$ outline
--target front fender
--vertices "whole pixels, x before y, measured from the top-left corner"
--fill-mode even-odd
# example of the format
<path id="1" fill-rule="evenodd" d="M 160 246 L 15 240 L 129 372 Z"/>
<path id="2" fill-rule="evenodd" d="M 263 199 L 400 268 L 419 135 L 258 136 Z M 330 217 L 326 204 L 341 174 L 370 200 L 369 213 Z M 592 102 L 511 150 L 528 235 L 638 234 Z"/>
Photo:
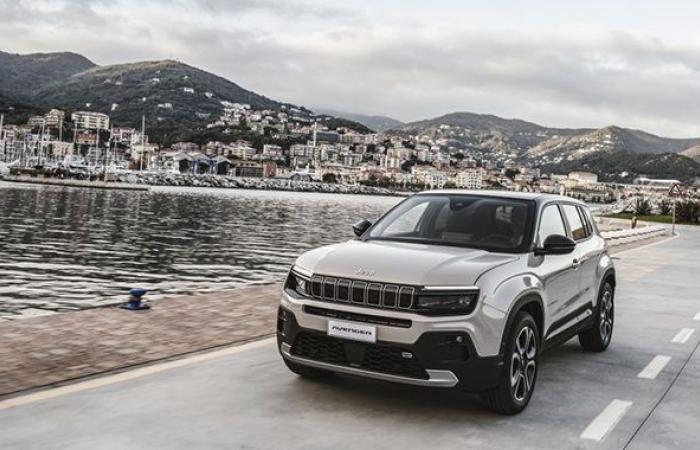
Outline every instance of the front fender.
<path id="1" fill-rule="evenodd" d="M 497 323 L 498 333 L 494 330 L 493 334 L 498 336 L 497 348 L 499 354 L 502 354 L 502 347 L 507 331 L 510 327 L 516 312 L 524 305 L 535 299 L 542 311 L 543 317 L 543 328 L 540 333 L 544 333 L 548 326 L 547 300 L 544 293 L 542 280 L 533 273 L 524 273 L 499 281 L 492 277 L 489 281 L 488 277 L 481 280 L 482 297 L 484 305 L 483 312 L 489 311 L 488 316 Z"/>

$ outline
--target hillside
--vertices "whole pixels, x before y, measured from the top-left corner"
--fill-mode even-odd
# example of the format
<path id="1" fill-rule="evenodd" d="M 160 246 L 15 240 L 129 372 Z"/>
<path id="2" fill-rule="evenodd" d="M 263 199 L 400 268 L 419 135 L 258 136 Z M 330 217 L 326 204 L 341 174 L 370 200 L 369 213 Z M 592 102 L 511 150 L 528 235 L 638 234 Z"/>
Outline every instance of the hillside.
<path id="1" fill-rule="evenodd" d="M 559 129 L 549 128 L 533 123 L 517 119 L 506 119 L 491 115 L 487 115 L 464 112 L 456 112 L 431 119 L 408 123 L 395 130 L 400 133 L 416 136 L 422 136 L 433 139 L 448 139 L 454 142 L 460 148 L 499 152 L 504 154 L 521 155 L 533 147 L 548 139 L 576 133 L 578 130 Z"/>
<path id="2" fill-rule="evenodd" d="M 700 139 L 676 139 L 659 137 L 642 131 L 626 129 L 614 126 L 573 135 L 560 137 L 547 140 L 532 148 L 528 152 L 532 157 L 547 156 L 551 159 L 556 157 L 571 159 L 577 159 L 593 153 L 602 152 L 610 153 L 619 151 L 637 153 L 661 154 L 666 153 L 678 153 L 694 145 L 700 144 Z"/>
<path id="3" fill-rule="evenodd" d="M 547 171 L 565 172 L 572 170 L 588 170 L 596 172 L 603 178 L 613 179 L 623 172 L 678 178 L 691 180 L 697 172 L 696 162 L 684 156 L 698 159 L 700 138 L 680 139 L 660 137 L 643 131 L 611 126 L 599 129 L 566 129 L 546 127 L 533 123 L 515 119 L 504 119 L 497 116 L 458 112 L 427 120 L 407 124 L 397 129 L 397 133 L 410 135 L 419 140 L 467 152 L 477 159 L 486 158 L 500 162 L 517 161 L 542 167 Z"/>
<path id="4" fill-rule="evenodd" d="M 319 108 L 314 108 L 315 113 L 327 114 L 359 123 L 373 130 L 380 131 L 384 131 L 402 126 L 404 123 L 396 119 L 390 117 L 378 115 L 368 115 L 339 111 L 331 109 Z"/>
<path id="5" fill-rule="evenodd" d="M 5 95 L 19 101 L 30 102 L 35 91 L 51 83 L 59 82 L 77 73 L 93 68 L 95 64 L 83 56 L 71 52 L 53 53 L 38 53 L 22 55 L 8 53 L 0 51 L 0 90 L 4 91 Z"/>
<path id="6" fill-rule="evenodd" d="M 177 61 L 168 60 L 143 62 L 105 66 L 97 66 L 82 56 L 72 53 L 16 55 L 0 52 L 0 107 L 7 111 L 7 121 L 20 122 L 30 113 L 58 107 L 67 111 L 90 110 L 109 114 L 114 125 L 140 127 L 142 114 L 146 116 L 149 135 L 162 143 L 183 140 L 195 139 L 205 134 L 206 125 L 220 116 L 227 103 L 245 103 L 256 109 L 286 110 L 300 116 L 311 117 L 311 111 L 302 107 L 280 102 L 250 91 L 229 80 Z M 344 126 L 365 132 L 369 131 L 365 126 L 346 119 L 321 117 L 326 126 Z"/>
<path id="7" fill-rule="evenodd" d="M 6 120 L 25 121 L 30 115 L 40 113 L 40 109 L 32 105 L 24 103 L 24 101 L 12 97 L 6 93 L 0 91 L 0 114 L 4 114 Z"/>
<path id="8" fill-rule="evenodd" d="M 680 153 L 682 155 L 695 160 L 695 161 L 700 162 L 700 145 L 696 145 L 685 150 Z"/>
<path id="9" fill-rule="evenodd" d="M 696 177 L 700 177 L 700 163 L 682 155 L 670 153 L 662 154 L 616 152 L 614 153 L 597 153 L 589 154 L 575 160 L 564 160 L 556 163 L 542 164 L 541 169 L 546 173 L 566 174 L 572 171 L 581 170 L 597 173 L 602 181 L 632 182 L 638 176 L 642 175 L 657 178 L 675 179 L 684 180 L 692 182 Z M 622 176 L 626 172 L 628 176 Z"/>
<path id="10" fill-rule="evenodd" d="M 76 74 L 63 81 L 51 84 L 38 91 L 34 98 L 46 107 L 56 107 L 70 110 L 85 109 L 108 113 L 115 123 L 125 126 L 140 127 L 141 116 L 145 115 L 160 127 L 176 126 L 185 128 L 202 126 L 208 118 L 216 118 L 223 109 L 222 100 L 234 103 L 249 103 L 253 108 L 266 109 L 279 109 L 283 104 L 244 89 L 238 85 L 223 78 L 176 61 L 167 60 L 98 67 Z"/>

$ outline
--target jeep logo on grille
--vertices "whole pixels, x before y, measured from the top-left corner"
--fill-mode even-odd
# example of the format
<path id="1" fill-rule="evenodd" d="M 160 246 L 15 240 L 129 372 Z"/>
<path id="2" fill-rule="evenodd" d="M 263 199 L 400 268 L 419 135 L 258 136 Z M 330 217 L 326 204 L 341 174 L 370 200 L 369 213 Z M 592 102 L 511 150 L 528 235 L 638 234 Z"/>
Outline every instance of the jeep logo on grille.
<path id="1" fill-rule="evenodd" d="M 358 276 L 372 277 L 376 274 L 375 270 L 371 269 L 358 268 L 354 273 Z"/>

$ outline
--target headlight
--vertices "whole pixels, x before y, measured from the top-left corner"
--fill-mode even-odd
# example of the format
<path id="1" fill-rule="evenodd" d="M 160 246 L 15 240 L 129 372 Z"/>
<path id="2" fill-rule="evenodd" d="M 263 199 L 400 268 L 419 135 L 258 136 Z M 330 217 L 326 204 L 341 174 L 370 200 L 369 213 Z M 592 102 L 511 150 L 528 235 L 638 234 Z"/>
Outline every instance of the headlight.
<path id="1" fill-rule="evenodd" d="M 308 295 L 308 280 L 298 275 L 294 274 L 295 287 L 297 292 L 303 295 Z"/>
<path id="2" fill-rule="evenodd" d="M 454 293 L 422 293 L 417 297 L 416 308 L 417 309 L 426 313 L 438 315 L 446 314 L 469 314 L 474 310 L 478 297 L 478 291 Z"/>
<path id="3" fill-rule="evenodd" d="M 289 274 L 286 285 L 286 288 L 296 292 L 300 295 L 305 296 L 310 296 L 310 273 L 308 276 L 299 272 L 306 272 L 305 270 L 293 267 Z"/>

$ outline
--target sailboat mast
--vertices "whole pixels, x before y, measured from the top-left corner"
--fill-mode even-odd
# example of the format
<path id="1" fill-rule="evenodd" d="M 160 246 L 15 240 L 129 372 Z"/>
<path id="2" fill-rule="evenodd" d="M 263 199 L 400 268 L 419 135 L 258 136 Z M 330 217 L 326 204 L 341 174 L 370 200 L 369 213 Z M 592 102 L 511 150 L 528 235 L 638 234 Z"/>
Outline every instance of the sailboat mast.
<path id="1" fill-rule="evenodd" d="M 142 115 L 142 123 L 141 138 L 141 142 L 140 163 L 140 171 L 144 170 L 143 169 L 143 161 L 145 141 L 145 115 Z"/>

